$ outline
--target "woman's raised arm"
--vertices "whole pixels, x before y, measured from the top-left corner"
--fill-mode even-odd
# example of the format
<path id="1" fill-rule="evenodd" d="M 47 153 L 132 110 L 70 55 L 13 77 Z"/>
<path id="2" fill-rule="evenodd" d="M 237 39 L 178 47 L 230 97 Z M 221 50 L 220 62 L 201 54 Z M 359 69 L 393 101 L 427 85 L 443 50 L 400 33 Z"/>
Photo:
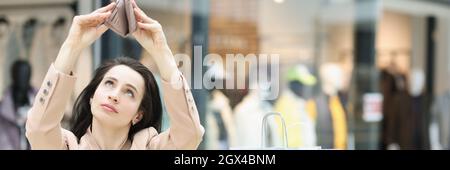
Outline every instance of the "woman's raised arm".
<path id="1" fill-rule="evenodd" d="M 90 14 L 75 16 L 67 38 L 60 50 L 55 62 L 51 65 L 37 94 L 32 107 L 29 111 L 26 126 L 26 135 L 31 145 L 31 149 L 67 149 L 67 142 L 76 139 L 72 133 L 61 128 L 61 124 L 66 106 L 70 98 L 71 91 L 73 90 L 76 79 L 72 72 L 75 64 L 83 49 L 89 46 L 108 29 L 105 25 L 100 25 L 106 18 L 110 16 L 115 4 L 114 3 L 97 10 Z M 66 139 L 71 138 L 71 140 Z"/>
<path id="2" fill-rule="evenodd" d="M 158 135 L 151 138 L 147 146 L 148 149 L 197 149 L 202 139 L 204 133 L 204 129 L 200 123 L 198 111 L 188 84 L 183 75 L 179 72 L 173 55 L 167 43 L 162 27 L 159 22 L 147 16 L 136 4 L 134 0 L 132 2 L 139 29 L 133 34 L 137 40 L 147 51 L 154 59 L 161 75 L 162 81 L 163 97 L 166 108 L 169 115 L 171 125 L 169 129 Z"/>
<path id="3" fill-rule="evenodd" d="M 84 49 L 92 44 L 96 40 L 109 28 L 102 24 L 111 14 L 112 9 L 116 6 L 114 2 L 89 14 L 83 15 L 75 16 L 68 35 L 60 50 L 55 62 L 55 68 L 60 71 L 66 74 L 71 74 L 74 67 L 74 64 Z"/>

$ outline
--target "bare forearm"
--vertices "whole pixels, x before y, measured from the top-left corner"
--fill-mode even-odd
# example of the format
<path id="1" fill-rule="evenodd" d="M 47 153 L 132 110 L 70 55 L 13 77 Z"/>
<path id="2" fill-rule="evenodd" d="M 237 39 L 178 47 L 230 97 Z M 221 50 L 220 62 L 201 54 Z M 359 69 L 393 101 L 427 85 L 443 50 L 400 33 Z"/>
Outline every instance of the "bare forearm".
<path id="1" fill-rule="evenodd" d="M 69 75 L 70 74 L 72 73 L 74 66 L 81 53 L 83 49 L 79 47 L 77 47 L 76 42 L 74 42 L 69 39 L 67 39 L 63 44 L 59 52 L 54 64 L 56 69 L 61 72 Z"/>
<path id="2" fill-rule="evenodd" d="M 164 49 L 157 52 L 154 52 L 152 55 L 158 67 L 160 73 L 163 80 L 170 81 L 173 75 L 177 70 L 178 69 L 173 55 L 171 51 L 168 47 L 164 48 Z"/>

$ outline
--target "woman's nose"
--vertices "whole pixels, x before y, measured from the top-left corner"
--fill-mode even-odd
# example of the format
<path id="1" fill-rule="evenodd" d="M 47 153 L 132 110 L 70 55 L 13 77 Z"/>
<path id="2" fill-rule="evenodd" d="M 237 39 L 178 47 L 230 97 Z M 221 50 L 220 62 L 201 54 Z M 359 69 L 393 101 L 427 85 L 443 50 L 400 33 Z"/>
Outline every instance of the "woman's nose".
<path id="1" fill-rule="evenodd" d="M 109 94 L 108 99 L 115 103 L 118 103 L 119 101 L 117 95 L 110 95 Z"/>

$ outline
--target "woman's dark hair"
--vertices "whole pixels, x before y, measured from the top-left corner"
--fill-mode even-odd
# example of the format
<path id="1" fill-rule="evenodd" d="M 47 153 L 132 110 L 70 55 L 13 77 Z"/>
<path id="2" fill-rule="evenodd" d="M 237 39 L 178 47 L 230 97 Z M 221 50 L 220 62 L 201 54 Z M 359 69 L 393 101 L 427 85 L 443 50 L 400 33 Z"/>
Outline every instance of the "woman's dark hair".
<path id="1" fill-rule="evenodd" d="M 99 85 L 108 71 L 115 66 L 124 65 L 129 67 L 139 73 L 143 77 L 145 86 L 145 94 L 144 94 L 138 110 L 143 112 L 143 118 L 136 124 L 131 127 L 127 138 L 131 140 L 135 133 L 136 133 L 143 129 L 150 127 L 154 127 L 159 133 L 161 128 L 162 112 L 162 106 L 159 92 L 157 84 L 153 75 L 148 69 L 138 61 L 130 58 L 120 57 L 106 62 L 95 71 L 93 79 L 81 93 L 76 100 L 73 108 L 72 127 L 72 131 L 79 140 L 85 134 L 92 122 L 93 116 L 91 110 L 90 101 Z"/>

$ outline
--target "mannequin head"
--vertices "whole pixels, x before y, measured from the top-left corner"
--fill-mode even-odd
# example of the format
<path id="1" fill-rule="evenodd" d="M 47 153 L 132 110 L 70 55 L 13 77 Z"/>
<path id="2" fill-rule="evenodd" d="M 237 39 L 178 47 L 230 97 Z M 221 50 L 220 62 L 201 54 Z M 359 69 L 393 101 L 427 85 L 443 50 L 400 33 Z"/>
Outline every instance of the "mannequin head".
<path id="1" fill-rule="evenodd" d="M 18 60 L 13 63 L 11 70 L 12 85 L 14 88 L 14 89 L 22 91 L 26 91 L 28 90 L 30 86 L 31 74 L 31 68 L 30 64 L 26 61 L 22 60 Z"/>
<path id="2" fill-rule="evenodd" d="M 315 85 L 317 81 L 315 77 L 309 72 L 308 68 L 302 65 L 298 65 L 289 69 L 287 75 L 287 79 L 289 83 L 288 85 L 290 90 L 296 95 L 299 97 L 305 98 L 309 98 L 311 95 L 310 90 L 311 92 L 314 85 Z"/>
<path id="3" fill-rule="evenodd" d="M 337 64 L 328 63 L 326 64 L 321 65 L 320 70 L 320 75 L 322 83 L 322 89 L 325 94 L 330 95 L 336 95 L 338 91 L 343 89 L 344 85 L 343 83 L 344 81 L 344 74 L 342 68 L 337 65 Z"/>
<path id="4" fill-rule="evenodd" d="M 12 87 L 12 91 L 14 103 L 16 108 L 24 105 L 29 104 L 28 93 L 29 88 L 30 90 L 31 84 L 30 86 L 31 72 L 31 68 L 30 64 L 26 61 L 20 60 L 18 60 L 13 63 L 11 70 Z"/>

